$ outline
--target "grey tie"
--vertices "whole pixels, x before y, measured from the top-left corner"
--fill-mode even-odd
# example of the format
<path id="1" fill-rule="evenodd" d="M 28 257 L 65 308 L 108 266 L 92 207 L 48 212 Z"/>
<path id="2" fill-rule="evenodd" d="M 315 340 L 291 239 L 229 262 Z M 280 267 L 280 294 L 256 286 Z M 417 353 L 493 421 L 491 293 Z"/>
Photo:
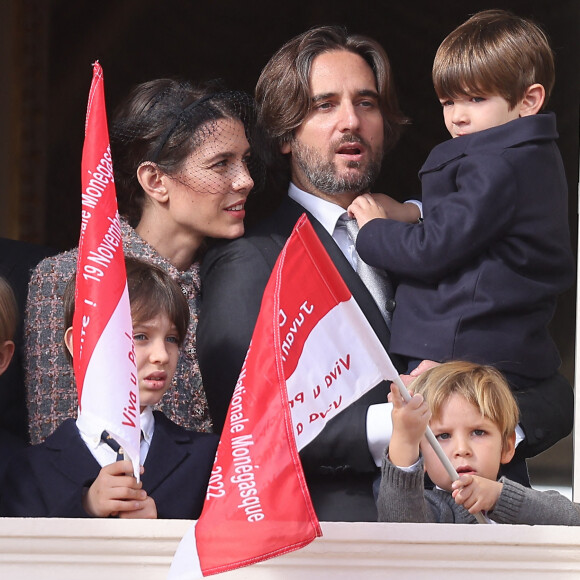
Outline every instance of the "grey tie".
<path id="1" fill-rule="evenodd" d="M 358 235 L 359 229 L 356 219 L 348 217 L 342 217 L 341 220 L 345 225 L 349 237 L 355 246 L 355 251 L 357 259 L 357 264 L 356 271 L 375 301 L 389 329 L 395 302 L 394 299 L 394 289 L 388 275 L 384 270 L 372 267 L 362 260 L 356 251 L 356 240 Z"/>

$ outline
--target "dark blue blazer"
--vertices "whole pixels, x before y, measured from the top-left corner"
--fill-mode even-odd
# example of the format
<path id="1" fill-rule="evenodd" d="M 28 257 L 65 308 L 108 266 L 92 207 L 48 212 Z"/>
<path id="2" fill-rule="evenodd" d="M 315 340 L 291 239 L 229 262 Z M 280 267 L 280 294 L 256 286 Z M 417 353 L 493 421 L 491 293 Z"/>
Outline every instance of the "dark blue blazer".
<path id="1" fill-rule="evenodd" d="M 98 475 L 101 468 L 82 440 L 74 419 L 68 419 L 42 443 L 25 449 L 11 462 L 4 482 L 0 487 L 0 515 L 20 517 L 89 517 L 82 507 L 83 488 L 91 485 Z M 218 442 L 218 435 L 188 431 L 178 426 L 159 412 L 155 411 L 155 430 L 144 466 L 146 470 L 142 476 L 143 487 L 156 503 L 158 518 L 187 519 L 197 519 L 201 512 Z"/>
<path id="2" fill-rule="evenodd" d="M 4 374 L 0 376 L 0 426 L 10 432 L 23 441 L 28 441 L 28 424 L 26 406 L 23 364 L 23 344 L 22 331 L 25 307 L 31 270 L 43 259 L 56 253 L 55 249 L 29 243 L 4 238 L 0 238 L 0 273 L 10 284 L 15 294 L 19 311 L 18 324 L 14 339 L 16 347 L 14 357 Z M 16 445 L 15 450 L 20 446 L 17 440 L 13 439 Z"/>
<path id="3" fill-rule="evenodd" d="M 197 331 L 197 353 L 214 429 L 221 432 L 233 391 L 247 351 L 260 308 L 263 293 L 275 263 L 297 220 L 305 212 L 304 207 L 287 197 L 276 212 L 241 238 L 230 241 L 221 241 L 209 250 L 202 263 L 202 303 Z M 388 387 L 384 381 L 328 423 L 321 434 L 302 451 L 300 455 L 316 512 L 320 520 L 376 521 L 376 509 L 372 493 L 372 479 L 378 472 L 368 448 L 366 429 L 367 408 L 373 404 L 386 402 Z M 390 333 L 373 298 L 333 239 L 318 221 L 306 212 L 319 238 L 385 349 L 389 343 Z"/>
<path id="4" fill-rule="evenodd" d="M 357 249 L 362 258 L 372 265 L 386 269 L 398 280 L 392 326 L 391 351 L 408 357 L 441 361 L 460 359 L 494 365 L 521 386 L 527 387 L 553 377 L 560 366 L 559 353 L 549 333 L 548 325 L 554 313 L 558 295 L 571 287 L 575 280 L 573 256 L 568 225 L 568 191 L 561 157 L 555 142 L 557 136 L 555 115 L 548 113 L 520 118 L 500 126 L 447 141 L 434 148 L 420 172 L 423 190 L 424 223 L 408 224 L 376 218 L 361 228 L 357 241 Z M 562 389 L 561 410 L 569 406 L 571 389 Z M 535 420 L 542 411 L 539 407 L 528 427 L 532 438 Z M 570 425 L 570 407 L 562 424 Z M 543 398 L 550 400 L 552 393 L 547 392 Z"/>
<path id="5" fill-rule="evenodd" d="M 10 432 L 0 427 L 0 482 L 1 482 L 13 457 L 22 451 L 27 445 L 23 440 Z"/>

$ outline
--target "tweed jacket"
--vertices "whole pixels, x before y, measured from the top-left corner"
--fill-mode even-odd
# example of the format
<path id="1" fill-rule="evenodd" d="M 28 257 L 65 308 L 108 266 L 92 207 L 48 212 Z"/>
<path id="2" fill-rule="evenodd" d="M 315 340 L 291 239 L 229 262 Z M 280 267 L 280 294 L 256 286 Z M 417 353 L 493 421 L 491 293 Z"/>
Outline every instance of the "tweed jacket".
<path id="1" fill-rule="evenodd" d="M 25 324 L 25 364 L 30 436 L 32 443 L 39 443 L 51 433 L 67 418 L 77 416 L 77 396 L 72 367 L 65 357 L 63 342 L 63 312 L 62 297 L 67 283 L 76 270 L 77 248 L 42 261 L 33 272 L 29 287 Z M 122 221 L 123 246 L 126 255 L 149 261 L 166 271 L 180 286 L 188 301 L 190 309 L 190 324 L 183 344 L 171 387 L 158 406 L 172 420 L 185 428 L 200 431 L 211 431 L 211 424 L 197 359 L 196 344 L 196 333 L 199 304 L 199 263 L 195 263 L 186 271 L 180 271 L 142 239 L 128 223 Z"/>

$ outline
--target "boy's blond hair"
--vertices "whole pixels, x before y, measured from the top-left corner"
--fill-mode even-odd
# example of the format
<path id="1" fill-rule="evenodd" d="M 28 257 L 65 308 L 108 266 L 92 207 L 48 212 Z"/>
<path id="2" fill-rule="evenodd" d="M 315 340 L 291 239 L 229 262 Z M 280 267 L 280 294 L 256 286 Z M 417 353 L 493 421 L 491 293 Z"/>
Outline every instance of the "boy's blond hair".
<path id="1" fill-rule="evenodd" d="M 18 309 L 14 293 L 10 285 L 4 278 L 0 276 L 0 344 L 8 340 L 13 340 L 17 325 Z"/>
<path id="2" fill-rule="evenodd" d="M 522 100 L 527 89 L 538 82 L 545 88 L 544 107 L 547 102 L 555 81 L 554 57 L 545 33 L 535 23 L 503 10 L 486 10 L 476 14 L 449 34 L 441 44 L 436 54 L 432 73 L 435 90 L 440 99 L 473 96 L 497 95 L 503 97 L 512 109 Z"/>
<path id="3" fill-rule="evenodd" d="M 431 412 L 434 419 L 440 418 L 443 406 L 454 393 L 463 397 L 477 408 L 482 416 L 493 422 L 501 432 L 503 448 L 505 447 L 509 438 L 514 432 L 519 420 L 519 410 L 514 397 L 506 381 L 499 371 L 492 367 L 461 361 L 453 361 L 433 368 L 423 373 L 412 382 L 411 389 L 423 396 Z"/>

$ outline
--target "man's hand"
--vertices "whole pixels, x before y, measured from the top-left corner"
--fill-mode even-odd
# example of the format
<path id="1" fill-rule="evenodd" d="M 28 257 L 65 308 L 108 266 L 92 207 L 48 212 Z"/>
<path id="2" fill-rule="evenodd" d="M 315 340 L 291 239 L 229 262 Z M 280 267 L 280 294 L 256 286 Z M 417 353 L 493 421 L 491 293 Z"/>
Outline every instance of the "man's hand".
<path id="1" fill-rule="evenodd" d="M 127 512 L 143 509 L 147 494 L 142 488 L 142 484 L 136 480 L 132 474 L 133 466 L 129 460 L 115 462 L 102 468 L 98 476 L 88 490 L 83 499 L 83 507 L 90 516 L 97 517 L 104 517 L 115 516 Z"/>
<path id="2" fill-rule="evenodd" d="M 491 480 L 475 475 L 466 474 L 459 477 L 452 485 L 452 496 L 458 505 L 462 505 L 472 514 L 482 511 L 489 511 L 493 510 L 501 493 L 503 486 L 501 482 Z"/>
<path id="3" fill-rule="evenodd" d="M 421 395 L 415 394 L 408 403 L 405 403 L 397 385 L 393 383 L 387 400 L 393 404 L 392 419 L 393 431 L 389 447 L 389 459 L 395 466 L 406 467 L 413 465 L 419 459 L 419 444 L 425 433 L 431 414 L 426 403 Z"/>
<path id="4" fill-rule="evenodd" d="M 401 374 L 400 377 L 403 383 L 408 388 L 412 383 L 414 379 L 424 372 L 436 366 L 442 364 L 431 360 L 423 360 L 411 373 L 407 375 Z"/>

